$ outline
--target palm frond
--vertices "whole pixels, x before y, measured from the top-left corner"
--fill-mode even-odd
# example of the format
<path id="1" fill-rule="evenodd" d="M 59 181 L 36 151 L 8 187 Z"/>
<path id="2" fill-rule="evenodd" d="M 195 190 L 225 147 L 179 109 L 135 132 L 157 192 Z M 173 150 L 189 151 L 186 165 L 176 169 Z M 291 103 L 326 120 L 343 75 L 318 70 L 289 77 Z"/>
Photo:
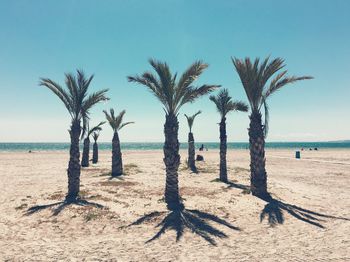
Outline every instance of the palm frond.
<path id="1" fill-rule="evenodd" d="M 93 93 L 86 98 L 82 103 L 81 109 L 83 112 L 87 112 L 88 115 L 90 109 L 96 104 L 100 102 L 109 100 L 109 99 L 106 95 L 106 94 L 108 91 L 108 89 L 103 89 L 105 90 L 96 91 L 98 92 Z"/>
<path id="2" fill-rule="evenodd" d="M 263 95 L 264 98 L 266 99 L 271 95 L 282 88 L 283 87 L 288 84 L 291 84 L 301 80 L 306 80 L 313 79 L 313 77 L 309 76 L 304 76 L 300 77 L 294 76 L 286 76 L 284 75 L 288 72 L 286 71 L 284 71 L 271 81 L 270 85 L 266 90 Z"/>
<path id="3" fill-rule="evenodd" d="M 123 118 L 126 112 L 125 110 L 121 111 L 117 116 L 114 115 L 114 111 L 111 107 L 109 114 L 108 112 L 104 110 L 103 113 L 104 111 L 107 120 L 112 128 L 114 132 L 116 132 L 121 129 L 125 126 L 129 124 L 133 123 L 135 122 L 131 122 L 121 123 L 123 122 Z"/>
<path id="4" fill-rule="evenodd" d="M 227 89 L 222 89 L 216 96 L 212 95 L 209 99 L 213 102 L 215 103 L 217 110 L 220 114 L 222 118 L 226 116 L 228 112 L 234 111 L 248 112 L 248 105 L 245 103 L 241 101 L 233 101 L 231 96 L 229 94 Z"/>
<path id="5" fill-rule="evenodd" d="M 265 115 L 265 131 L 267 136 L 268 128 L 268 111 L 267 98 L 287 84 L 293 83 L 300 80 L 313 79 L 309 76 L 295 77 L 297 76 L 287 76 L 287 70 L 285 70 L 280 73 L 277 72 L 285 67 L 284 59 L 280 58 L 276 58 L 270 61 L 268 56 L 261 64 L 259 58 L 256 58 L 253 64 L 249 58 L 241 59 L 231 58 L 237 72 L 240 78 L 248 99 L 252 111 L 259 112 L 263 106 L 264 107 Z M 277 73 L 279 73 L 268 83 L 268 81 Z"/>
<path id="6" fill-rule="evenodd" d="M 154 59 L 149 59 L 149 62 L 153 68 L 157 73 L 161 84 L 162 84 L 162 90 L 163 95 L 167 102 L 167 106 L 169 107 L 169 111 L 172 111 L 174 106 L 173 102 L 174 98 L 174 92 L 175 92 L 174 88 L 172 75 L 170 71 L 170 69 L 167 63 L 165 62 L 158 61 Z"/>
<path id="7" fill-rule="evenodd" d="M 93 133 L 92 136 L 95 142 L 97 141 L 100 134 L 99 132 L 101 131 L 97 131 Z"/>
<path id="8" fill-rule="evenodd" d="M 268 134 L 269 128 L 269 108 L 267 102 L 266 104 L 266 100 L 265 99 L 263 104 L 264 106 L 264 137 L 266 138 Z"/>
<path id="9" fill-rule="evenodd" d="M 199 110 L 199 111 L 192 115 L 193 116 L 188 116 L 185 114 L 184 114 L 187 120 L 190 131 L 190 132 L 192 131 L 192 127 L 194 122 L 194 120 L 196 117 L 197 116 L 203 112 Z"/>
<path id="10" fill-rule="evenodd" d="M 216 89 L 220 87 L 220 85 L 203 85 L 199 87 L 188 87 L 186 90 L 186 91 L 181 98 L 175 110 L 175 113 L 177 113 L 181 107 L 182 106 L 187 103 L 191 103 L 195 101 L 198 98 L 205 95 L 210 93 Z"/>
<path id="11" fill-rule="evenodd" d="M 175 99 L 176 103 L 178 103 L 180 99 L 184 94 L 187 88 L 191 86 L 194 81 L 199 77 L 208 66 L 208 64 L 206 64 L 199 60 L 195 62 L 184 72 L 179 80 L 178 84 L 176 86 L 176 95 Z"/>
<path id="12" fill-rule="evenodd" d="M 101 131 L 102 129 L 102 125 L 103 125 L 107 122 L 103 121 L 101 122 L 97 125 L 90 129 L 89 129 L 87 137 L 88 136 L 89 136 L 93 134 L 93 133 L 97 131 Z"/>
<path id="13" fill-rule="evenodd" d="M 230 101 L 227 106 L 228 112 L 233 111 L 248 112 L 249 107 L 248 106 L 245 102 L 241 101 Z"/>
<path id="14" fill-rule="evenodd" d="M 148 87 L 153 94 L 160 100 L 164 107 L 166 114 L 173 114 L 177 115 L 180 108 L 185 104 L 193 101 L 199 97 L 206 94 L 219 87 L 218 85 L 204 85 L 200 87 L 192 87 L 193 83 L 205 69 L 209 66 L 201 61 L 197 61 L 190 66 L 181 76 L 177 83 L 177 76 L 176 72 L 173 77 L 167 63 L 158 61 L 154 59 L 150 59 L 149 62 L 154 70 L 158 74 L 156 76 L 149 72 L 142 73 L 142 76 L 137 75 L 133 76 L 128 76 L 128 81 L 137 83 Z"/>
<path id="15" fill-rule="evenodd" d="M 136 122 L 126 122 L 122 124 L 121 124 L 119 128 L 117 129 L 120 130 L 125 126 L 130 124 L 134 124 Z"/>
<path id="16" fill-rule="evenodd" d="M 71 73 L 65 73 L 65 79 L 66 89 L 63 89 L 60 85 L 53 81 L 47 78 L 41 78 L 39 84 L 47 87 L 57 95 L 64 104 L 70 114 L 72 118 L 72 122 L 82 123 L 82 136 L 86 136 L 85 135 L 88 129 L 89 115 L 89 111 L 91 107 L 98 103 L 110 99 L 106 97 L 107 89 L 96 92 L 88 96 L 88 92 L 87 92 L 93 78 L 93 75 L 87 78 L 82 70 L 77 70 L 77 76 L 75 76 Z"/>
<path id="17" fill-rule="evenodd" d="M 67 92 L 57 83 L 47 78 L 41 78 L 39 84 L 41 86 L 45 86 L 50 89 L 53 93 L 57 95 L 64 104 L 71 116 L 72 116 L 72 112 L 73 104 L 72 100 Z"/>
<path id="18" fill-rule="evenodd" d="M 153 74 L 149 72 L 145 72 L 142 76 L 137 76 L 139 75 L 133 76 L 129 76 L 127 77 L 129 82 L 133 82 L 138 83 L 147 87 L 148 87 L 151 92 L 156 98 L 160 100 L 161 103 L 165 106 L 167 111 L 170 111 L 169 107 L 168 102 L 162 89 L 162 88 L 161 84 L 159 84 L 157 79 L 156 78 Z"/>

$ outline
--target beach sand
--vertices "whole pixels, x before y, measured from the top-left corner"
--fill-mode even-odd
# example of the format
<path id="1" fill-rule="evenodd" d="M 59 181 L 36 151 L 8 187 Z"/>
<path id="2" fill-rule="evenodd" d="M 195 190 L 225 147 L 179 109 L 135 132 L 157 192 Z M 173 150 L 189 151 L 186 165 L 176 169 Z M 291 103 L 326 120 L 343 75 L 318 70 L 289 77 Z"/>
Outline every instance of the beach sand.
<path id="1" fill-rule="evenodd" d="M 200 173 L 192 174 L 185 167 L 186 151 L 181 151 L 180 190 L 187 209 L 186 218 L 193 228 L 185 227 L 182 237 L 176 242 L 176 229 L 168 230 L 152 241 L 145 243 L 161 230 L 161 226 L 155 227 L 168 215 L 163 200 L 165 178 L 162 151 L 124 151 L 123 156 L 126 175 L 119 179 L 110 180 L 107 175 L 111 164 L 111 152 L 101 150 L 99 163 L 82 170 L 81 181 L 82 196 L 89 202 L 101 204 L 105 208 L 72 205 L 59 210 L 60 204 L 31 214 L 26 213 L 31 206 L 55 203 L 63 200 L 66 192 L 67 182 L 66 171 L 69 152 L 0 152 L 0 261 L 7 261 L 206 261 L 350 261 L 350 150 L 334 150 L 302 151 L 302 160 L 296 160 L 294 150 L 270 150 L 266 152 L 269 190 L 275 200 L 269 203 L 249 194 L 249 150 L 229 150 L 227 157 L 228 161 L 230 185 L 217 182 L 219 158 L 218 151 L 199 152 L 205 157 L 205 162 L 197 163 Z M 156 211 L 161 212 L 137 225 L 125 227 L 143 216 Z"/>

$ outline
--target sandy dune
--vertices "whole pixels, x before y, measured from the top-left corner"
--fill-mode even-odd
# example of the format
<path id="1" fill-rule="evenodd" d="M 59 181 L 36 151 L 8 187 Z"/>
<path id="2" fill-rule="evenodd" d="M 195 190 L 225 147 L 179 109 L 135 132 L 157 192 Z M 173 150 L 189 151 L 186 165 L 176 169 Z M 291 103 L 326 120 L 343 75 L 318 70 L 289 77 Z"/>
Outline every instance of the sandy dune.
<path id="1" fill-rule="evenodd" d="M 214 181 L 218 176 L 218 151 L 203 152 L 206 162 L 198 163 L 200 174 L 191 174 L 184 166 L 186 152 L 182 150 L 182 164 L 180 168 L 180 186 L 187 210 L 183 215 L 184 231 L 181 236 L 181 225 L 177 227 L 178 214 L 166 212 L 163 196 L 165 178 L 161 151 L 127 151 L 123 153 L 126 176 L 120 179 L 109 180 L 110 152 L 100 152 L 101 163 L 82 170 L 82 194 L 89 205 L 79 206 L 63 206 L 58 204 L 28 215 L 28 208 L 62 201 L 66 192 L 66 172 L 68 152 L 0 153 L 0 181 L 2 191 L 0 195 L 0 261 L 7 261 L 215 261 L 350 261 L 350 150 L 326 150 L 302 152 L 302 160 L 295 160 L 293 150 L 271 150 L 267 152 L 267 168 L 269 176 L 269 186 L 274 200 L 269 203 L 249 195 L 249 152 L 245 150 L 228 151 L 230 185 Z M 163 233 L 160 226 L 155 227 L 165 219 L 167 230 Z M 143 217 L 146 218 L 135 225 L 125 227 Z M 104 206 L 98 208 L 93 202 Z M 177 230 L 180 240 L 176 241 Z M 156 235 L 156 239 L 146 242 Z"/>

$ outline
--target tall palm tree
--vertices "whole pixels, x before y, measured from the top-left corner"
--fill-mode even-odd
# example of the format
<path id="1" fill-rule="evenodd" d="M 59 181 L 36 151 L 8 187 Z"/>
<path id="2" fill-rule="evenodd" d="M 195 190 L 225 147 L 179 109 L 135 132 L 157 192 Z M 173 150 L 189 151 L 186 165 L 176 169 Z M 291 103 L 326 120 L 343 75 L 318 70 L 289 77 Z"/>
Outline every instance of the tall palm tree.
<path id="1" fill-rule="evenodd" d="M 134 123 L 135 122 L 129 122 L 121 123 L 123 122 L 123 118 L 126 112 L 125 110 L 121 111 L 118 116 L 115 116 L 114 111 L 113 109 L 110 109 L 110 113 L 104 110 L 105 115 L 107 120 L 112 128 L 114 132 L 114 133 L 112 141 L 112 177 L 116 177 L 122 175 L 123 173 L 122 155 L 120 146 L 120 142 L 118 132 L 120 130 L 126 125 Z"/>
<path id="2" fill-rule="evenodd" d="M 239 101 L 232 101 L 232 97 L 229 94 L 227 89 L 223 89 L 215 96 L 210 96 L 210 100 L 215 103 L 217 110 L 221 116 L 221 120 L 219 124 L 220 128 L 219 127 L 220 135 L 220 173 L 219 177 L 220 181 L 227 183 L 228 182 L 227 173 L 227 165 L 226 161 L 227 147 L 226 122 L 226 116 L 229 112 L 234 111 L 248 112 L 248 107 L 246 103 Z"/>
<path id="3" fill-rule="evenodd" d="M 106 122 L 100 122 L 99 124 L 91 129 L 88 126 L 88 129 L 86 133 L 86 136 L 83 143 L 83 151 L 81 165 L 83 167 L 88 167 L 89 165 L 89 161 L 90 143 L 90 137 L 94 132 L 98 131 L 98 132 L 102 130 L 102 128 L 101 126 Z"/>
<path id="4" fill-rule="evenodd" d="M 178 113 L 180 109 L 184 104 L 193 102 L 198 98 L 209 93 L 219 87 L 218 85 L 204 85 L 197 87 L 192 85 L 194 82 L 208 66 L 208 65 L 200 61 L 193 63 L 177 80 L 177 74 L 172 75 L 169 67 L 166 63 L 150 59 L 149 62 L 157 75 L 147 71 L 140 76 L 129 76 L 128 79 L 131 82 L 135 82 L 145 86 L 151 91 L 162 104 L 165 112 L 165 119 L 164 130 L 165 140 L 163 149 L 164 153 L 164 161 L 166 169 L 165 201 L 169 210 L 182 210 L 184 207 L 179 195 L 178 184 L 178 169 L 180 162 L 178 134 Z"/>
<path id="5" fill-rule="evenodd" d="M 251 111 L 250 118 L 249 134 L 250 152 L 251 186 L 252 194 L 263 198 L 267 196 L 267 176 L 265 166 L 265 140 L 268 130 L 268 120 L 269 118 L 267 100 L 274 93 L 286 85 L 300 80 L 313 79 L 309 76 L 304 76 L 300 77 L 287 75 L 287 70 L 282 70 L 285 66 L 284 59 L 280 58 L 273 59 L 271 62 L 268 56 L 264 61 L 260 62 L 260 58 L 256 58 L 253 62 L 248 58 L 243 59 L 231 58 L 237 72 L 240 78 L 248 99 Z M 262 110 L 264 110 L 264 114 L 265 124 L 262 123 Z"/>
<path id="6" fill-rule="evenodd" d="M 98 162 L 98 146 L 97 141 L 100 134 L 100 131 L 96 131 L 92 134 L 93 140 L 94 138 L 93 150 L 93 154 L 92 163 L 95 164 Z"/>
<path id="7" fill-rule="evenodd" d="M 191 116 L 187 116 L 185 113 L 185 116 L 187 120 L 189 128 L 188 141 L 188 166 L 193 172 L 197 173 L 197 169 L 195 165 L 195 144 L 194 137 L 192 131 L 192 129 L 195 117 L 200 114 L 201 114 L 201 111 L 198 111 L 198 112 Z"/>
<path id="8" fill-rule="evenodd" d="M 80 158 L 79 141 L 81 134 L 86 132 L 90 109 L 99 102 L 109 100 L 106 96 L 108 89 L 100 90 L 89 95 L 88 90 L 93 77 L 93 75 L 86 77 L 83 71 L 77 69 L 77 77 L 70 73 L 65 75 L 65 79 L 66 89 L 62 88 L 59 84 L 47 78 L 40 78 L 40 85 L 48 88 L 63 102 L 71 117 L 71 125 L 69 131 L 71 143 L 70 148 L 70 156 L 67 173 L 68 175 L 68 192 L 66 197 L 66 201 L 68 203 L 77 201 L 79 197 L 80 181 L 80 174 L 81 168 L 79 158 Z"/>

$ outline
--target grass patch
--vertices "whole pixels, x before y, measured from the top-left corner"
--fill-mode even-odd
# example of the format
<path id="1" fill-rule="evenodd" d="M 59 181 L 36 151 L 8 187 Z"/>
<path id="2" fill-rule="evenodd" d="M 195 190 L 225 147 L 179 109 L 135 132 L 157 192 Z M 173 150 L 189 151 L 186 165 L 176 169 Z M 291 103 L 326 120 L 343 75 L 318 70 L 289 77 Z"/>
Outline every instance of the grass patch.
<path id="1" fill-rule="evenodd" d="M 182 172 L 180 171 L 185 171 L 189 169 L 186 165 L 182 165 L 184 166 L 180 166 L 179 171 Z"/>
<path id="2" fill-rule="evenodd" d="M 244 194 L 250 194 L 251 192 L 251 190 L 249 189 L 243 189 L 241 193 Z"/>
<path id="3" fill-rule="evenodd" d="M 100 214 L 94 211 L 89 211 L 88 213 L 84 215 L 84 220 L 87 222 L 98 219 L 100 216 Z"/>
<path id="4" fill-rule="evenodd" d="M 19 206 L 15 207 L 15 210 L 20 210 L 24 209 L 28 207 L 28 204 L 24 203 Z"/>
<path id="5" fill-rule="evenodd" d="M 111 176 L 112 175 L 111 171 L 107 171 L 109 172 L 100 173 L 102 174 L 98 175 L 100 177 Z"/>
<path id="6" fill-rule="evenodd" d="M 250 169 L 239 167 L 234 167 L 234 171 L 239 173 L 242 172 L 250 172 Z"/>
<path id="7" fill-rule="evenodd" d="M 98 183 L 98 185 L 103 186 L 133 186 L 139 183 L 129 181 L 125 181 L 121 180 L 117 181 L 113 180 L 109 180 L 107 181 L 103 181 Z"/>
<path id="8" fill-rule="evenodd" d="M 215 167 L 208 166 L 204 167 L 197 167 L 198 172 L 201 173 L 217 173 L 218 171 L 219 170 Z"/>
<path id="9" fill-rule="evenodd" d="M 128 175 L 142 173 L 142 171 L 135 163 L 132 163 L 124 165 L 124 175 Z"/>
<path id="10" fill-rule="evenodd" d="M 112 201 L 112 199 L 101 195 L 102 194 L 95 194 L 97 195 L 93 195 L 87 198 L 87 199 L 100 200 L 107 202 Z"/>
<path id="11" fill-rule="evenodd" d="M 85 197 L 86 199 L 89 193 L 87 190 L 80 190 L 79 195 L 80 197 L 84 199 Z"/>
<path id="12" fill-rule="evenodd" d="M 54 193 L 47 198 L 50 200 L 60 200 L 64 198 L 65 196 L 63 192 L 61 191 L 59 191 Z"/>

